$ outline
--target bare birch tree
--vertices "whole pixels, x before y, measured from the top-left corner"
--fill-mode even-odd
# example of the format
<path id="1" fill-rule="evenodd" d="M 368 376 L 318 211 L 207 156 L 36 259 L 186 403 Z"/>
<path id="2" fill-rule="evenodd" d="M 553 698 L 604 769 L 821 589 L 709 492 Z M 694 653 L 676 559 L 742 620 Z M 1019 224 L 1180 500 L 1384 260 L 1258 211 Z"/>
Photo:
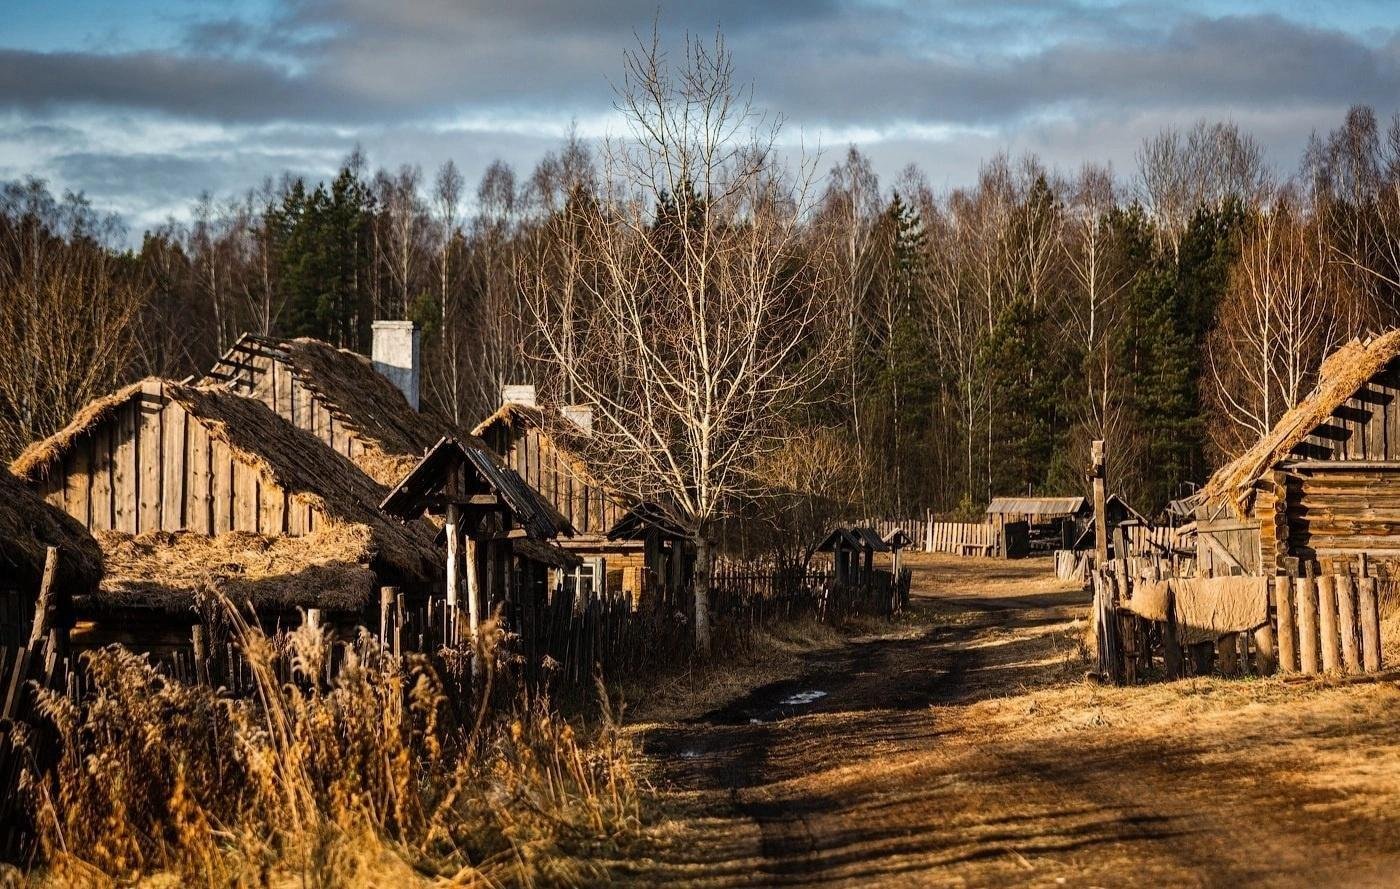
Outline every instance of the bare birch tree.
<path id="1" fill-rule="evenodd" d="M 617 108 L 629 125 L 630 137 L 610 140 L 604 148 L 604 192 L 597 212 L 575 209 L 589 233 L 591 269 L 581 276 L 581 292 L 565 312 L 556 302 L 531 300 L 542 350 L 565 386 L 594 410 L 593 464 L 604 481 L 619 490 L 662 507 L 689 533 L 695 547 L 694 628 L 697 649 L 707 653 L 710 643 L 708 604 L 716 526 L 754 488 L 755 461 L 779 444 L 779 420 L 827 373 L 831 353 L 817 289 L 823 283 L 800 243 L 812 172 L 810 163 L 790 172 L 777 165 L 772 150 L 779 126 L 756 112 L 747 93 L 734 85 L 732 59 L 720 35 L 710 45 L 688 38 L 682 63 L 672 68 L 654 35 L 625 58 L 625 76 L 617 91 Z"/>

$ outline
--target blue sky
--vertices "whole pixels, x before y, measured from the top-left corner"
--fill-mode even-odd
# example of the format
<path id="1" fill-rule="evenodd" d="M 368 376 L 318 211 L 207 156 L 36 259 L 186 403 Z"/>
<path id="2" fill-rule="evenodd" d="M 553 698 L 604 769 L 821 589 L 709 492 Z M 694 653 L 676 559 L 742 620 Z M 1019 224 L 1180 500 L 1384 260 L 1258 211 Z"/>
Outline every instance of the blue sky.
<path id="1" fill-rule="evenodd" d="M 471 181 L 497 156 L 524 173 L 574 125 L 588 138 L 615 130 L 609 81 L 621 72 L 621 53 L 658 13 L 656 0 L 245 0 L 134 0 L 0 0 L 0 180 L 34 174 L 87 194 L 98 207 L 121 212 L 134 232 L 187 210 L 202 189 L 230 195 L 284 171 L 327 175 L 356 143 L 362 144 L 374 165 L 420 164 L 428 171 L 452 156 Z M 917 162 L 937 186 L 969 182 L 980 160 L 999 150 L 1033 151 L 1065 171 L 1086 160 L 1110 161 L 1127 177 L 1138 141 L 1165 126 L 1184 126 L 1201 117 L 1233 119 L 1263 143 L 1281 174 L 1291 173 L 1310 133 L 1336 127 L 1349 104 L 1364 101 L 1388 117 L 1400 104 L 1400 11 L 1393 2 L 1100 2 L 1093 0 L 910 2 L 891 0 L 721 0 L 711 3 L 661 3 L 659 20 L 666 38 L 723 27 L 742 79 L 752 82 L 759 103 L 786 116 L 786 138 L 836 155 L 850 140 L 860 143 L 888 181 L 907 163 Z"/>

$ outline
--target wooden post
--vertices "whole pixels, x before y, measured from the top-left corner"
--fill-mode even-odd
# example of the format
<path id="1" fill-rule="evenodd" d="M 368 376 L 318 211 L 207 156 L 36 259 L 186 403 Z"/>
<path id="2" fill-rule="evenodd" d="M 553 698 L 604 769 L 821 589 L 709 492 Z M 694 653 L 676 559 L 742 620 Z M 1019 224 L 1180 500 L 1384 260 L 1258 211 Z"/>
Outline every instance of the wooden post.
<path id="1" fill-rule="evenodd" d="M 459 612 L 460 570 L 461 561 L 459 550 L 461 535 L 461 513 L 459 504 L 453 503 L 447 506 L 445 520 L 446 546 L 446 618 L 444 630 L 444 645 L 455 649 L 460 643 L 459 623 L 458 616 Z M 474 637 L 476 628 L 473 610 L 472 632 Z M 468 549 L 470 554 L 472 546 L 469 542 Z"/>
<path id="2" fill-rule="evenodd" d="M 1225 635 L 1216 642 L 1217 665 L 1220 673 L 1226 676 L 1236 675 L 1238 668 L 1238 633 L 1230 633 Z"/>
<path id="3" fill-rule="evenodd" d="M 1354 674 L 1360 673 L 1362 668 L 1358 639 L 1356 615 L 1356 600 L 1353 580 L 1348 572 L 1337 577 L 1338 630 L 1340 635 L 1342 663 L 1347 673 Z"/>
<path id="4" fill-rule="evenodd" d="M 1273 674 L 1277 667 L 1277 657 L 1275 647 L 1275 636 L 1272 624 L 1267 622 L 1254 631 L 1255 653 L 1255 668 L 1258 675 L 1265 676 Z"/>
<path id="5" fill-rule="evenodd" d="M 1298 668 L 1293 601 L 1294 578 L 1289 575 L 1281 575 L 1274 579 L 1273 593 L 1277 616 L 1277 639 L 1280 670 L 1285 673 L 1295 672 Z"/>
<path id="6" fill-rule="evenodd" d="M 1093 485 L 1095 531 L 1097 564 L 1101 568 L 1106 568 L 1108 560 L 1108 540 L 1106 506 L 1106 464 L 1105 445 L 1103 440 L 1094 440 L 1091 444 L 1091 466 L 1089 474 Z"/>
<path id="7" fill-rule="evenodd" d="M 1378 672 L 1381 668 L 1381 641 L 1376 588 L 1377 582 L 1375 577 L 1364 576 L 1359 579 L 1358 606 L 1361 628 L 1363 666 L 1365 671 L 1371 673 Z"/>
<path id="8" fill-rule="evenodd" d="M 1178 635 L 1178 628 L 1175 613 L 1175 593 L 1172 583 L 1167 583 L 1166 622 L 1163 630 L 1164 662 L 1167 678 L 1172 679 L 1179 679 L 1185 675 L 1183 654 Z"/>
<path id="9" fill-rule="evenodd" d="M 191 639 L 195 670 L 197 681 L 206 685 L 210 684 L 210 675 L 208 659 L 208 651 L 206 629 L 202 623 L 195 623 L 192 627 Z"/>
<path id="10" fill-rule="evenodd" d="M 386 586 L 380 588 L 380 612 L 379 635 L 382 650 L 388 651 L 392 649 L 391 629 L 395 602 L 398 591 L 396 587 Z"/>
<path id="11" fill-rule="evenodd" d="M 1305 576 L 1299 579 L 1296 597 L 1300 660 L 1300 669 L 1303 674 L 1314 675 L 1320 672 L 1320 654 L 1318 634 L 1318 604 L 1317 587 L 1311 563 L 1307 563 Z"/>
<path id="12" fill-rule="evenodd" d="M 1327 574 L 1318 578 L 1318 628 L 1321 639 L 1322 665 L 1325 671 L 1331 673 L 1340 672 L 1341 666 L 1340 639 L 1338 629 L 1337 612 L 1336 579 L 1333 575 Z"/>
<path id="13" fill-rule="evenodd" d="M 467 601 L 468 620 L 470 639 L 475 640 L 479 630 L 481 619 L 481 596 L 478 560 L 478 542 L 469 537 L 465 541 L 465 549 Z"/>

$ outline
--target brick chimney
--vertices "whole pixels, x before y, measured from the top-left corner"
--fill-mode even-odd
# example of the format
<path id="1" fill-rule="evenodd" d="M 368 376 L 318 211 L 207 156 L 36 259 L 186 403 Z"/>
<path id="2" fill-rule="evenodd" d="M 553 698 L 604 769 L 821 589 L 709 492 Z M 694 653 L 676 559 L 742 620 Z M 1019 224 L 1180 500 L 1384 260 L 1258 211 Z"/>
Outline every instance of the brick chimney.
<path id="1" fill-rule="evenodd" d="M 374 369 L 385 377 L 403 393 L 409 404 L 415 411 L 419 410 L 421 374 L 421 333 L 417 324 L 410 321 L 398 321 L 380 320 L 372 323 L 372 362 Z"/>

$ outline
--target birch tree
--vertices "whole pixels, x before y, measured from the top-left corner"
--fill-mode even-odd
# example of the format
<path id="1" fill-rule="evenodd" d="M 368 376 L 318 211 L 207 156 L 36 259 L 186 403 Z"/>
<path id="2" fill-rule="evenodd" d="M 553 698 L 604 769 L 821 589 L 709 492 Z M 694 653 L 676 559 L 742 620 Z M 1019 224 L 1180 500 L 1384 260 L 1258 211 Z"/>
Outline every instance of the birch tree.
<path id="1" fill-rule="evenodd" d="M 822 274 L 802 247 L 802 221 L 810 209 L 811 163 L 785 168 L 774 159 L 773 147 L 781 124 L 760 114 L 733 78 L 732 58 L 719 34 L 711 44 L 688 38 L 679 64 L 672 68 L 654 35 L 625 56 L 625 75 L 617 90 L 616 108 L 628 124 L 628 136 L 609 140 L 603 150 L 603 193 L 596 213 L 575 206 L 579 225 L 588 227 L 590 267 L 580 277 L 580 294 L 566 307 L 542 298 L 545 288 L 529 288 L 543 356 L 572 393 L 594 410 L 591 462 L 603 481 L 622 492 L 662 507 L 688 534 L 695 548 L 694 625 L 696 648 L 703 653 L 710 647 L 708 603 L 717 524 L 755 491 L 755 463 L 781 443 L 778 421 L 828 374 L 830 325 L 823 323 Z"/>

